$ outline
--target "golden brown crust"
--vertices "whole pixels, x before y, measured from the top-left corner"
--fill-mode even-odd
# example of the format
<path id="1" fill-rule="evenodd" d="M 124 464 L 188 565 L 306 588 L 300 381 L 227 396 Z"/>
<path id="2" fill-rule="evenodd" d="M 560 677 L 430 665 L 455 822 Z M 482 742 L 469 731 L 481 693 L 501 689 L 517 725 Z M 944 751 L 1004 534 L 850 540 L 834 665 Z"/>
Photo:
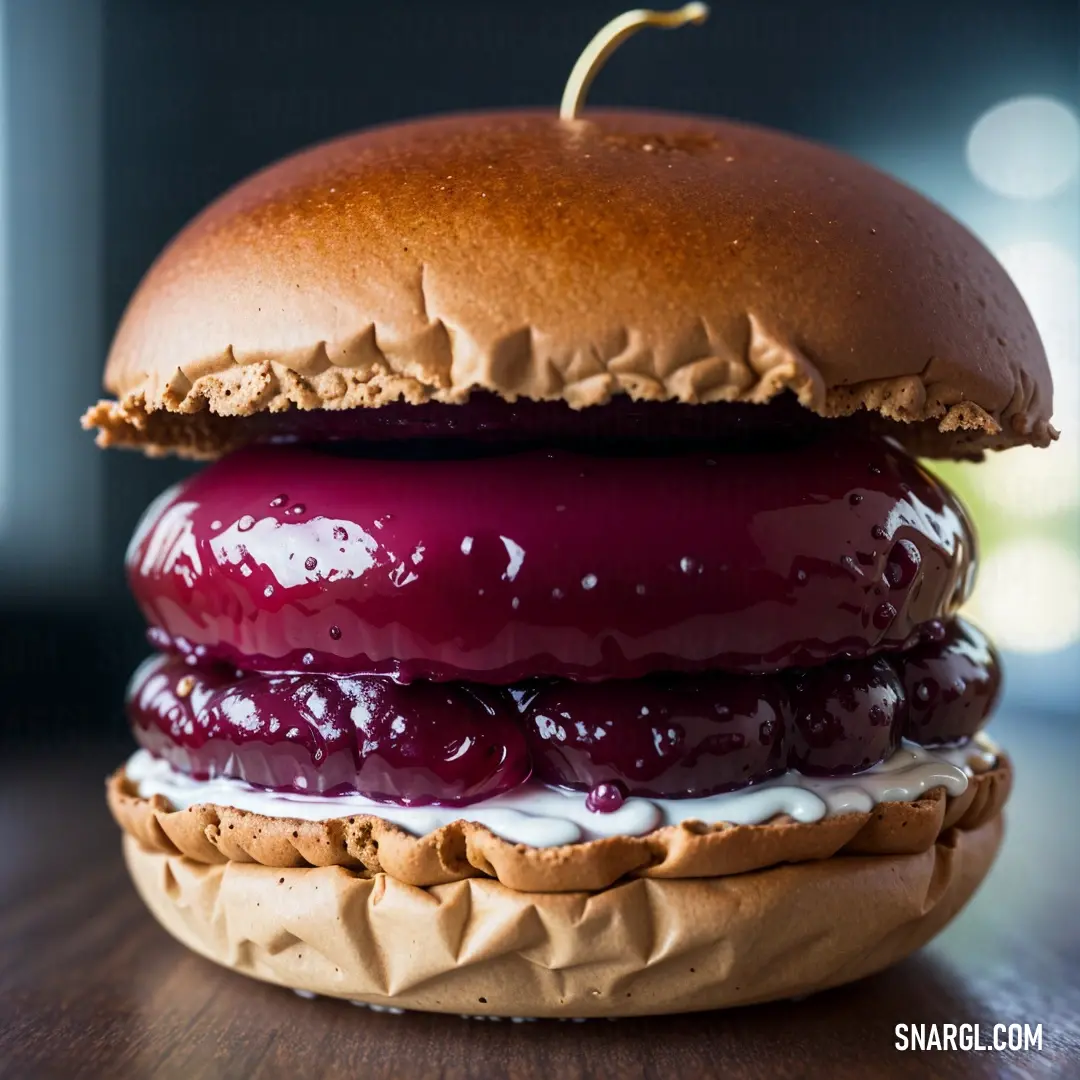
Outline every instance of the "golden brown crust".
<path id="1" fill-rule="evenodd" d="M 381 874 L 372 879 L 339 866 L 281 869 L 231 861 L 214 866 L 143 847 L 129 835 L 124 844 L 129 870 L 142 897 L 168 931 L 197 953 L 244 974 L 296 989 L 383 1006 L 494 1016 L 623 1016 L 701 1010 L 802 995 L 862 977 L 896 962 L 930 940 L 965 904 L 991 865 L 1002 835 L 1003 819 L 997 814 L 975 829 L 948 829 L 926 851 L 905 855 L 845 856 L 726 877 L 670 881 L 636 878 L 598 892 L 530 893 L 513 890 L 489 878 L 472 878 L 421 889 Z"/>
<path id="2" fill-rule="evenodd" d="M 966 230 L 914 192 L 849 158 L 779 133 L 694 116 L 597 112 L 569 125 L 551 114 L 497 113 L 436 119 L 360 133 L 292 157 L 240 185 L 197 218 L 158 259 L 130 303 L 108 357 L 106 385 L 120 400 L 100 403 L 83 420 L 100 431 L 100 442 L 208 457 L 252 435 L 233 421 L 265 411 L 362 408 L 394 401 L 462 403 L 475 388 L 507 399 L 562 400 L 577 408 L 603 404 L 617 393 L 644 400 L 767 402 L 786 389 L 821 416 L 839 416 L 867 409 L 898 422 L 895 433 L 915 450 L 966 455 L 983 448 L 1050 441 L 1051 383 L 1043 349 L 1026 307 L 1000 265 Z"/>
<path id="3" fill-rule="evenodd" d="M 482 825 L 460 820 L 419 838 L 377 817 L 354 817 L 315 822 L 268 817 L 229 807 L 205 804 L 176 812 L 162 796 L 141 799 L 121 768 L 108 780 L 108 806 L 121 827 L 147 849 L 210 864 L 237 862 L 284 868 L 339 866 L 368 877 L 384 873 L 404 883 L 423 887 L 478 877 L 490 877 L 513 889 L 534 893 L 602 889 L 627 876 L 660 879 L 717 877 L 740 874 L 779 864 L 829 858 L 842 852 L 888 856 L 926 852 L 947 829 L 974 830 L 1000 814 L 1011 788 L 1013 770 L 1003 755 L 994 769 L 974 777 L 963 795 L 952 799 L 939 787 L 913 802 L 881 803 L 872 813 L 848 813 L 805 825 L 783 818 L 758 826 L 687 824 L 665 827 L 641 837 L 617 837 L 551 848 L 536 848 L 503 840 Z"/>

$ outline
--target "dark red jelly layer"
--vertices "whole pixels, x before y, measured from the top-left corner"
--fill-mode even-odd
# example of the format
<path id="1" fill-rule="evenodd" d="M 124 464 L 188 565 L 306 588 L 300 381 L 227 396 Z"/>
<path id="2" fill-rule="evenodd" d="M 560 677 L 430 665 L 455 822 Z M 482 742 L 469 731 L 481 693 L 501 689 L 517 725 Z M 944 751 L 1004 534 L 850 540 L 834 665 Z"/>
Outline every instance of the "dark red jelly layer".
<path id="1" fill-rule="evenodd" d="M 266 447 L 234 454 L 194 476 L 149 509 L 128 551 L 128 575 L 157 647 L 230 662 L 247 670 L 388 674 L 399 678 L 508 683 L 539 676 L 581 679 L 635 678 L 659 671 L 766 672 L 903 647 L 926 621 L 949 615 L 968 593 L 974 570 L 973 536 L 960 505 L 949 491 L 894 445 L 882 439 L 824 439 L 793 449 L 686 453 L 664 457 L 600 457 L 562 451 L 426 461 L 353 459 L 311 449 Z"/>
<path id="2" fill-rule="evenodd" d="M 452 440 L 455 452 L 464 440 L 503 451 L 528 445 L 592 447 L 608 454 L 613 444 L 626 443 L 639 448 L 706 445 L 713 449 L 719 443 L 746 443 L 759 438 L 773 444 L 840 430 L 854 434 L 865 433 L 871 417 L 866 414 L 848 418 L 823 419 L 799 404 L 794 395 L 781 395 L 767 406 L 724 402 L 688 406 L 678 402 L 636 402 L 625 396 L 614 397 L 601 408 L 573 409 L 563 401 L 539 402 L 522 399 L 511 404 L 490 393 L 475 391 L 465 405 L 390 403 L 374 409 L 265 411 L 240 420 L 257 440 L 312 443 L 358 441 L 373 444 Z"/>
<path id="3" fill-rule="evenodd" d="M 129 693 L 129 714 L 139 743 L 196 778 L 230 776 L 273 789 L 314 793 L 360 792 L 375 799 L 409 804 L 462 804 L 512 789 L 532 774 L 545 782 L 589 791 L 598 809 L 612 809 L 629 794 L 671 798 L 696 797 L 746 786 L 793 767 L 812 775 L 848 775 L 870 767 L 894 751 L 902 735 L 922 743 L 962 742 L 983 726 L 999 680 L 997 658 L 978 630 L 960 623 L 938 627 L 909 654 L 836 662 L 811 670 L 763 676 L 725 674 L 665 675 L 600 683 L 542 680 L 507 688 L 421 682 L 404 685 L 379 676 L 248 675 L 170 655 L 152 658 L 135 673 Z M 930 678 L 938 690 L 918 690 Z"/>

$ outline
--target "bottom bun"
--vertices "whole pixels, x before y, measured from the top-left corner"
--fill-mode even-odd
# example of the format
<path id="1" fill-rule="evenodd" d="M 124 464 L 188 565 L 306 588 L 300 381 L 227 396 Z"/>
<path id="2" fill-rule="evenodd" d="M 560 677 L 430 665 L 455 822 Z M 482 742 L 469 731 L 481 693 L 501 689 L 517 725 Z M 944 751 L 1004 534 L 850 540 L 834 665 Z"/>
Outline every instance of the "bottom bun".
<path id="1" fill-rule="evenodd" d="M 1001 814 L 972 830 L 948 829 L 929 850 L 908 856 L 845 856 L 714 879 L 633 879 L 593 893 L 522 893 L 483 877 L 426 887 L 406 885 L 382 873 L 368 879 L 340 866 L 283 869 L 238 862 L 209 865 L 178 855 L 149 851 L 127 834 L 123 846 L 135 885 L 155 916 L 181 942 L 207 958 L 247 975 L 286 987 L 381 1006 L 460 1014 L 535 1017 L 608 1017 L 703 1010 L 801 995 L 861 978 L 906 957 L 936 935 L 965 904 L 987 872 L 1002 838 Z"/>

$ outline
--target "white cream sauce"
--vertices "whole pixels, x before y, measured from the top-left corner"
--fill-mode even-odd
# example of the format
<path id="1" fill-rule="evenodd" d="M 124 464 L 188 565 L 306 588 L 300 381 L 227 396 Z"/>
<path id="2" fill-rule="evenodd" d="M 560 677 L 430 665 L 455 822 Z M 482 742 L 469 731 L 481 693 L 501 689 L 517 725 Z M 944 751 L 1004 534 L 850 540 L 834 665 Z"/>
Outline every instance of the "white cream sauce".
<path id="1" fill-rule="evenodd" d="M 779 777 L 744 789 L 703 798 L 674 800 L 631 797 L 614 813 L 596 813 L 585 808 L 585 793 L 562 790 L 531 782 L 511 792 L 465 806 L 402 806 L 377 802 L 356 794 L 332 797 L 267 791 L 233 779 L 194 780 L 142 749 L 129 758 L 125 771 L 142 797 L 163 795 L 177 810 L 208 803 L 229 806 L 267 816 L 310 820 L 367 815 L 378 816 L 419 837 L 459 819 L 479 823 L 510 842 L 546 847 L 621 835 L 642 835 L 662 826 L 686 822 L 759 824 L 783 813 L 804 824 L 846 812 L 867 812 L 882 802 L 911 801 L 940 785 L 952 796 L 963 794 L 973 773 L 972 763 L 983 769 L 993 766 L 997 749 L 981 735 L 974 743 L 960 748 L 929 750 L 907 741 L 890 759 L 863 773 L 851 777 L 817 778 L 790 771 Z"/>

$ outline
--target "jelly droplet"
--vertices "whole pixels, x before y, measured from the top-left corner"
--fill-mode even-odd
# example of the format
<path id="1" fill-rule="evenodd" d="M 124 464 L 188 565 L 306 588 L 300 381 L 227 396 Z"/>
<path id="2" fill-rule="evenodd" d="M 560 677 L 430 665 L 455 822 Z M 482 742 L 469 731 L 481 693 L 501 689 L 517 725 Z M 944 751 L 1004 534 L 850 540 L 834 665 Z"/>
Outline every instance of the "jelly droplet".
<path id="1" fill-rule="evenodd" d="M 598 582 L 598 578 L 595 574 L 589 573 L 584 576 L 581 580 L 581 585 L 583 589 L 590 590 L 594 588 Z"/>
<path id="2" fill-rule="evenodd" d="M 315 570 L 317 566 L 317 562 L 316 557 L 310 556 L 305 559 L 305 569 L 309 571 Z"/>
<path id="3" fill-rule="evenodd" d="M 849 554 L 845 554 L 840 559 L 841 565 L 854 577 L 862 577 L 864 576 L 855 559 Z"/>
<path id="4" fill-rule="evenodd" d="M 892 622 L 896 617 L 896 610 L 890 603 L 879 604 L 874 612 L 874 624 L 878 630 L 885 630 Z"/>
<path id="5" fill-rule="evenodd" d="M 345 528 L 336 525 L 333 530 L 333 536 L 334 540 L 341 542 L 348 540 L 348 534 Z"/>
<path id="6" fill-rule="evenodd" d="M 864 496 L 861 494 L 856 492 L 849 495 L 849 502 L 851 506 L 857 506 L 862 503 Z"/>
<path id="7" fill-rule="evenodd" d="M 334 625 L 329 628 L 329 636 L 335 641 L 341 639 L 342 633 L 339 627 Z"/>
<path id="8" fill-rule="evenodd" d="M 887 628 L 897 616 L 897 610 L 895 606 L 888 602 L 884 602 L 877 607 L 873 616 L 873 622 L 875 627 L 882 630 Z"/>
<path id="9" fill-rule="evenodd" d="M 884 540 L 887 535 L 885 529 L 880 525 L 874 525 L 871 530 L 871 534 L 874 539 L 880 540 Z"/>
<path id="10" fill-rule="evenodd" d="M 270 501 L 269 505 L 273 508 L 277 508 L 286 505 L 288 501 L 288 496 L 285 494 L 280 494 Z"/>
<path id="11" fill-rule="evenodd" d="M 603 782 L 591 789 L 586 798 L 586 809 L 595 813 L 609 813 L 614 812 L 621 808 L 625 801 L 626 795 L 622 785 L 617 782 Z"/>
<path id="12" fill-rule="evenodd" d="M 911 585 L 917 575 L 921 565 L 921 556 L 917 547 L 909 540 L 900 540 L 891 549 L 888 556 L 884 573 L 885 580 L 891 589 L 904 589 Z"/>

